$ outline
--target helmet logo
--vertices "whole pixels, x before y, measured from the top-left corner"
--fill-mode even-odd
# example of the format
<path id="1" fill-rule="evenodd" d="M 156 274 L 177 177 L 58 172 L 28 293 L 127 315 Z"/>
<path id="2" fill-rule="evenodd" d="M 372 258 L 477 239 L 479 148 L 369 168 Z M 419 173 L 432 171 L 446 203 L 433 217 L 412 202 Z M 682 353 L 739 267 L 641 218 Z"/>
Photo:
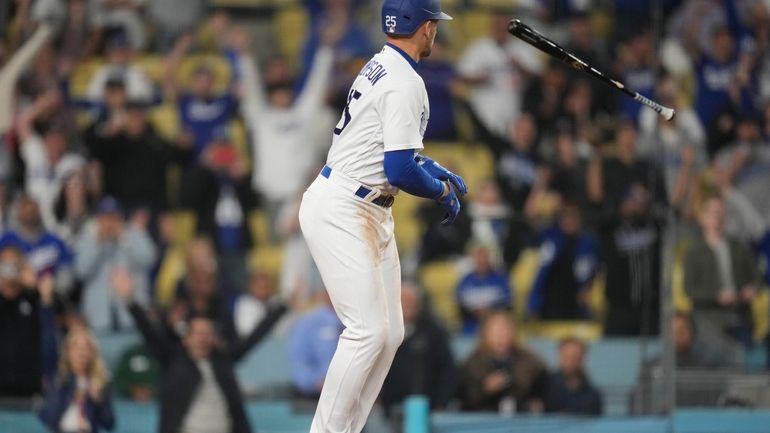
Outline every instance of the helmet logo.
<path id="1" fill-rule="evenodd" d="M 397 25 L 396 16 L 392 15 L 386 15 L 385 18 L 385 26 L 387 27 L 388 33 L 395 33 L 395 29 Z"/>

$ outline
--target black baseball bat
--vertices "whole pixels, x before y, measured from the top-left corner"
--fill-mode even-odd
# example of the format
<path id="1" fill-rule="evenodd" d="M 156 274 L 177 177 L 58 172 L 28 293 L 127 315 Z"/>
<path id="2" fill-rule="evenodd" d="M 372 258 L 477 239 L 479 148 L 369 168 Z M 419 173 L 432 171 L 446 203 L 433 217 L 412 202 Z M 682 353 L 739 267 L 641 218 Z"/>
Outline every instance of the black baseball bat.
<path id="1" fill-rule="evenodd" d="M 670 121 L 675 116 L 675 110 L 653 101 L 638 93 L 627 88 L 623 83 L 608 77 L 602 72 L 598 70 L 591 65 L 572 54 L 551 40 L 517 19 L 512 19 L 509 24 L 508 31 L 513 35 L 535 47 L 567 64 L 573 68 L 584 72 L 623 92 L 637 101 L 651 108 L 658 113 L 665 119 Z"/>

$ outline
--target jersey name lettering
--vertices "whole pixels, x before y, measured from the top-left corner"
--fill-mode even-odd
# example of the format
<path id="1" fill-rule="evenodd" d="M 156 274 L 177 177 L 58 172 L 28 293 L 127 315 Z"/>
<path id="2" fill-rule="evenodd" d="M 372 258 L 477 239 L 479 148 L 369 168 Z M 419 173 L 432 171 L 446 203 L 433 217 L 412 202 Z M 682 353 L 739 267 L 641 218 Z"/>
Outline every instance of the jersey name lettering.
<path id="1" fill-rule="evenodd" d="M 383 77 L 388 74 L 385 69 L 380 63 L 373 59 L 372 59 L 364 67 L 359 74 L 359 76 L 363 76 L 369 80 L 373 86 Z"/>

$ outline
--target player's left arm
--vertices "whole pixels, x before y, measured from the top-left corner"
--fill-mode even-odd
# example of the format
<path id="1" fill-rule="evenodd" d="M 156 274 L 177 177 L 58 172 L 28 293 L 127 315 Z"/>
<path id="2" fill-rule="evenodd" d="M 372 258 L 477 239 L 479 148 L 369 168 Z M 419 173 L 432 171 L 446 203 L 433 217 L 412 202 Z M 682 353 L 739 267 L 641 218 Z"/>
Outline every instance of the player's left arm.
<path id="1" fill-rule="evenodd" d="M 460 204 L 454 189 L 449 182 L 442 181 L 432 176 L 414 160 L 414 149 L 402 149 L 404 150 L 386 151 L 384 157 L 384 170 L 389 183 L 412 195 L 435 200 L 446 209 L 447 215 L 442 224 L 451 224 L 460 212 Z"/>
<path id="2" fill-rule="evenodd" d="M 417 163 L 434 178 L 444 181 L 449 181 L 461 195 L 465 195 L 468 190 L 466 183 L 461 177 L 442 166 L 437 162 L 426 156 L 418 154 L 415 154 L 414 158 Z"/>

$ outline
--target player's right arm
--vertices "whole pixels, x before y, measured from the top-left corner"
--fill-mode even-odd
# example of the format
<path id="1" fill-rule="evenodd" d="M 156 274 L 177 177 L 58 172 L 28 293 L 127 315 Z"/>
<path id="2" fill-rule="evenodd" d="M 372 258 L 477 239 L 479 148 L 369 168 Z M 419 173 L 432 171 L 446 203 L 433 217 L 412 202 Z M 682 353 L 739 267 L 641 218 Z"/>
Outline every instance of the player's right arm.
<path id="1" fill-rule="evenodd" d="M 384 163 L 385 174 L 390 184 L 410 194 L 435 200 L 445 208 L 447 212 L 446 217 L 441 224 L 451 224 L 460 212 L 460 204 L 453 187 L 448 183 L 435 178 L 419 165 L 414 158 L 414 151 L 410 149 L 385 152 Z"/>

